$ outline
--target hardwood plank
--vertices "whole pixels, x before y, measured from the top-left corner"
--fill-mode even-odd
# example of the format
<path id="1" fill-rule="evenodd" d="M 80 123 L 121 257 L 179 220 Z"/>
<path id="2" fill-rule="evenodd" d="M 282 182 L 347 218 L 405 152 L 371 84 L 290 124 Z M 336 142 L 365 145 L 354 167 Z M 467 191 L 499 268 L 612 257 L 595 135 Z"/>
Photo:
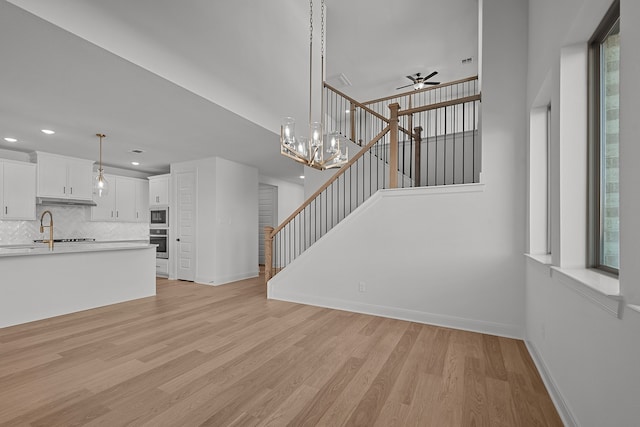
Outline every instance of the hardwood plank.
<path id="1" fill-rule="evenodd" d="M 380 412 L 406 360 L 411 349 L 415 343 L 420 327 L 418 324 L 411 323 L 408 329 L 403 335 L 400 340 L 360 402 L 360 403 L 348 419 L 347 424 L 358 425 L 372 425 Z"/>
<path id="2" fill-rule="evenodd" d="M 486 360 L 485 367 L 485 375 L 490 378 L 493 378 L 498 380 L 507 381 L 507 373 L 504 364 L 499 338 L 494 336 L 487 335 L 483 335 L 483 342 L 484 360 Z"/>
<path id="3" fill-rule="evenodd" d="M 449 342 L 451 334 L 451 330 L 444 328 L 438 328 L 432 345 L 429 358 L 425 367 L 425 372 L 432 375 L 442 375 L 444 367 L 446 354 L 448 350 Z"/>
<path id="4" fill-rule="evenodd" d="M 476 358 L 466 357 L 465 362 L 463 401 L 462 425 L 466 425 L 479 427 L 486 426 L 490 426 L 489 413 L 487 409 L 486 384 L 486 380 L 482 366 L 482 361 Z"/>
<path id="5" fill-rule="evenodd" d="M 508 427 L 519 426 L 514 417 L 515 408 L 509 384 L 507 381 L 498 380 L 493 378 L 486 378 L 488 412 L 492 427 Z"/>
<path id="6" fill-rule="evenodd" d="M 291 426 L 314 426 L 321 417 L 330 406 L 338 397 L 341 392 L 351 380 L 362 366 L 364 360 L 351 357 L 342 366 L 325 384 L 316 395 L 316 398 L 308 403 L 302 411 L 297 414 L 295 418 L 287 424 Z"/>
<path id="7" fill-rule="evenodd" d="M 258 424 L 258 426 L 265 427 L 275 427 L 289 424 L 292 419 L 294 419 L 297 414 L 302 411 L 309 402 L 313 401 L 319 390 L 303 384 L 293 392 L 274 410 Z"/>
<path id="8" fill-rule="evenodd" d="M 453 331 L 447 352 L 438 390 L 435 391 L 436 397 L 434 406 L 429 415 L 430 423 L 435 426 L 456 425 L 462 425 L 462 410 L 464 401 L 465 359 L 471 355 L 480 354 L 475 346 L 469 346 L 469 342 L 465 339 L 455 339 L 459 336 L 458 331 Z M 468 339 L 468 332 L 462 335 Z"/>
<path id="9" fill-rule="evenodd" d="M 414 374 L 418 377 L 415 395 L 409 408 L 405 418 L 405 425 L 419 427 L 439 427 L 447 425 L 431 421 L 433 411 L 438 406 L 436 401 L 438 388 L 441 381 L 441 377 L 420 371 Z"/>
<path id="10" fill-rule="evenodd" d="M 363 358 L 365 361 L 360 369 L 338 398 L 318 422 L 318 426 L 325 426 L 329 427 L 339 425 L 348 418 L 358 405 L 366 392 L 388 359 L 390 354 L 397 345 L 402 333 L 406 331 L 408 323 L 386 319 L 385 323 L 381 322 L 373 334 L 367 337 L 368 339 L 350 355 Z"/>

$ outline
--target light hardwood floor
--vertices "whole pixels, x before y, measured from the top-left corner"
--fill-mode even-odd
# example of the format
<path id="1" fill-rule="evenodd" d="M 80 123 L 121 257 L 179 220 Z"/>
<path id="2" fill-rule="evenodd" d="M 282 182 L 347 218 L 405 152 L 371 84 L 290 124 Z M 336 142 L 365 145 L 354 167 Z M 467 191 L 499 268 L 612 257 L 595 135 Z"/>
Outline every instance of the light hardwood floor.
<path id="1" fill-rule="evenodd" d="M 283 302 L 266 300 L 262 278 L 216 287 L 159 279 L 157 296 L 3 329 L 0 329 L 0 425 L 67 426 L 110 426 L 133 425 L 162 426 L 321 426 L 558 426 L 562 424 L 522 341 L 401 321 Z"/>

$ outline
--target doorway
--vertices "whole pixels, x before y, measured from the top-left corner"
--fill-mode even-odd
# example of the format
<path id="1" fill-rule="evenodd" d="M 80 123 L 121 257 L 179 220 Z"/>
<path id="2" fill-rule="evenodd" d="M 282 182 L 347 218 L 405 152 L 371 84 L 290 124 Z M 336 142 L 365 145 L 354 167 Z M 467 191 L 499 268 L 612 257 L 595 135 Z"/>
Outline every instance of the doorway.
<path id="1" fill-rule="evenodd" d="M 277 209 L 278 187 L 272 185 L 260 183 L 259 186 L 259 222 L 258 226 L 259 250 L 259 264 L 263 266 L 265 262 L 264 245 L 264 227 L 269 226 L 275 227 L 277 224 Z"/>

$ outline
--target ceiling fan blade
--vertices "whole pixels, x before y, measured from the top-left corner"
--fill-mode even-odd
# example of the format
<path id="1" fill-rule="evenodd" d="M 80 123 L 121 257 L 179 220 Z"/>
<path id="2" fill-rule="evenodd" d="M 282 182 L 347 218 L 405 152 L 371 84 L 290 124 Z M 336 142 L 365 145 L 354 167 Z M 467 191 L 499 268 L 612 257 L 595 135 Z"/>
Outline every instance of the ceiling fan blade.
<path id="1" fill-rule="evenodd" d="M 426 81 L 422 83 L 425 83 L 423 84 L 434 85 L 438 85 L 442 82 L 430 82 Z"/>
<path id="2" fill-rule="evenodd" d="M 402 86 L 395 89 L 397 90 L 413 86 L 413 84 L 408 84 L 410 85 Z"/>
<path id="3" fill-rule="evenodd" d="M 416 78 L 415 78 L 412 76 L 405 76 L 409 79 L 414 83 L 416 83 Z"/>
<path id="4" fill-rule="evenodd" d="M 428 75 L 429 76 L 424 77 L 424 80 L 427 80 L 438 74 L 438 73 L 439 72 L 435 71 Z"/>

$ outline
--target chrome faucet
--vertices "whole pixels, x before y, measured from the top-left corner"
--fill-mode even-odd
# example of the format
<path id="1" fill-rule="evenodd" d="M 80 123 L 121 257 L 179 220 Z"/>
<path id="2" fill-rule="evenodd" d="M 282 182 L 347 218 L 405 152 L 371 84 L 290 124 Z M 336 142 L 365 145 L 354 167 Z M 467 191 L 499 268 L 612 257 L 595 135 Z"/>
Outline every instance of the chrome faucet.
<path id="1" fill-rule="evenodd" d="M 42 214 L 40 220 L 40 232 L 44 234 L 44 228 L 47 227 L 49 228 L 49 239 L 47 240 L 43 240 L 43 243 L 48 243 L 49 249 L 50 250 L 52 251 L 54 247 L 54 241 L 53 237 L 54 233 L 54 229 L 52 213 L 48 210 L 45 210 Z M 50 219 L 49 225 L 47 226 L 43 225 L 43 221 L 44 217 L 48 212 Z"/>

